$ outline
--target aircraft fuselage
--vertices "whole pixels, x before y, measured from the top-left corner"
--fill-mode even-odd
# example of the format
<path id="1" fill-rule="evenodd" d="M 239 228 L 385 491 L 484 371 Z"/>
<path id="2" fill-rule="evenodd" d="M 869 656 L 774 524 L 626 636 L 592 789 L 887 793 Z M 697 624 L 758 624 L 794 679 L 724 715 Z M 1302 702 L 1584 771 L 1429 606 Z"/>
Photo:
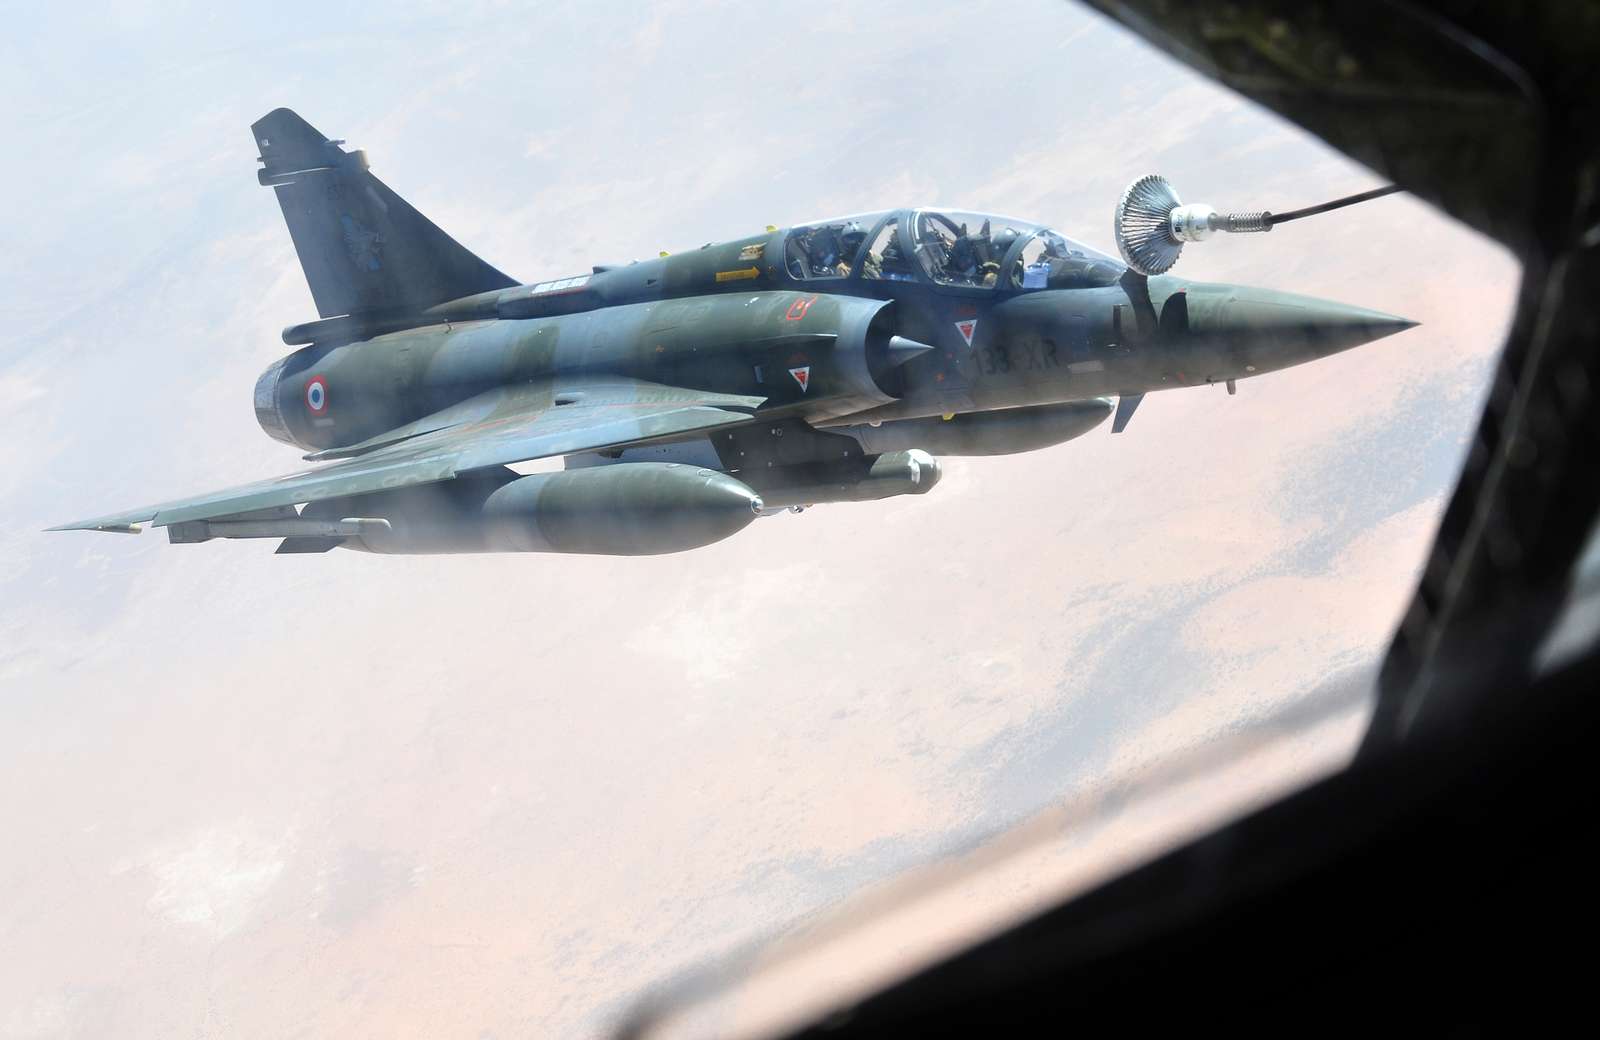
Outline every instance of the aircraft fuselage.
<path id="1" fill-rule="evenodd" d="M 802 281 L 768 258 L 782 253 L 785 230 L 686 253 L 468 297 L 389 322 L 407 327 L 385 331 L 382 317 L 359 324 L 336 318 L 285 329 L 286 341 L 315 340 L 268 370 L 258 391 L 258 412 L 272 435 L 316 451 L 353 445 L 499 385 L 561 374 L 611 373 L 666 384 L 767 398 L 755 422 L 798 419 L 813 427 L 955 415 L 1141 395 L 1150 391 L 1241 380 L 1334 353 L 1407 327 L 1411 323 L 1376 312 L 1276 291 L 1124 273 L 1087 287 L 1016 289 L 945 286 L 910 280 L 868 280 L 859 275 Z M 891 335 L 928 348 L 898 361 L 882 356 Z"/>

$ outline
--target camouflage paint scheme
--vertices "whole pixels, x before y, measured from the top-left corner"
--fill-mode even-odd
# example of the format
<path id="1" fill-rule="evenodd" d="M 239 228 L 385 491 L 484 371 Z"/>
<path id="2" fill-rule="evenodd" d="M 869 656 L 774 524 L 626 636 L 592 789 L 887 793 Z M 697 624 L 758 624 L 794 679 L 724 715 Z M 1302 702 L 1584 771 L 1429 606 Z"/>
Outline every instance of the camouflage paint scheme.
<path id="1" fill-rule="evenodd" d="M 638 554 L 684 550 L 729 536 L 762 512 L 927 492 L 939 481 L 938 455 L 1009 455 L 1083 435 L 1115 413 L 1119 432 L 1148 391 L 1240 380 L 1332 354 L 1413 325 L 1388 314 L 1270 290 L 1146 276 L 1040 226 L 996 217 L 911 209 L 816 223 L 541 283 L 521 284 L 471 254 L 369 173 L 363 152 L 347 152 L 285 108 L 253 124 L 264 185 L 274 187 L 321 317 L 283 331 L 295 351 L 269 367 L 256 386 L 255 410 L 264 431 L 324 465 L 284 477 L 52 528 L 134 532 L 142 522 L 166 527 L 173 543 L 224 537 L 283 537 L 279 552 L 318 552 L 341 546 L 377 552 L 539 551 Z M 518 476 L 508 464 L 565 455 L 565 472 Z"/>

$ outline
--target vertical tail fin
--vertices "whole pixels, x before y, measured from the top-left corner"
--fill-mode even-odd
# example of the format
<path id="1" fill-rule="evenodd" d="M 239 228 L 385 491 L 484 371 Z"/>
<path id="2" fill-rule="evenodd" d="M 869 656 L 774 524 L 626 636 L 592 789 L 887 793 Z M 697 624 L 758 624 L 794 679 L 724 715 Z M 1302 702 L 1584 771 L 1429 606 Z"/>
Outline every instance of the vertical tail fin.
<path id="1" fill-rule="evenodd" d="M 344 151 L 292 111 L 280 107 L 251 125 L 264 168 L 257 173 L 260 184 L 274 188 L 320 317 L 349 314 L 419 311 L 447 300 L 514 285 L 515 281 L 468 251 L 370 173 L 363 151 Z"/>

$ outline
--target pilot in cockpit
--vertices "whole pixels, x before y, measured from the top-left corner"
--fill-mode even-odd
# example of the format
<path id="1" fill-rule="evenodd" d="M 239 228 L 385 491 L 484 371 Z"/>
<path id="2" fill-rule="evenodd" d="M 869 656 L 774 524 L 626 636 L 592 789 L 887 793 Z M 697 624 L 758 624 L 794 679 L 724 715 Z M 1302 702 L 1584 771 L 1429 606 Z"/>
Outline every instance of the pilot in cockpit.
<path id="1" fill-rule="evenodd" d="M 950 245 L 944 257 L 943 271 L 946 277 L 952 280 L 975 282 L 982 261 L 979 252 L 979 242 L 969 235 L 966 224 L 961 224 L 956 238 Z M 987 227 L 978 233 L 980 241 L 986 234 Z"/>
<path id="2" fill-rule="evenodd" d="M 840 275 L 848 275 L 851 271 L 851 264 L 866 237 L 866 232 L 858 222 L 853 221 L 843 227 L 839 236 L 840 249 L 837 269 Z"/>
<path id="3" fill-rule="evenodd" d="M 874 254 L 870 251 L 863 265 L 864 278 L 880 278 L 893 281 L 909 281 L 914 279 L 911 263 L 906 256 L 902 254 L 898 237 L 891 228 L 886 239 L 880 239 L 881 252 Z"/>
<path id="4" fill-rule="evenodd" d="M 944 274 L 947 279 L 977 286 L 991 287 L 995 284 L 998 271 L 997 258 L 1005 252 L 991 239 L 991 223 L 986 219 L 976 235 L 969 234 L 966 224 L 961 224 L 957 237 L 951 244 L 945 259 Z M 1009 232 L 1014 238 L 1015 233 L 1008 228 L 1001 231 L 1002 236 Z"/>
<path id="5" fill-rule="evenodd" d="M 847 273 L 848 267 L 841 273 L 840 266 L 841 247 L 839 234 L 833 226 L 825 226 L 812 230 L 806 242 L 807 260 L 812 277 L 824 277 Z"/>

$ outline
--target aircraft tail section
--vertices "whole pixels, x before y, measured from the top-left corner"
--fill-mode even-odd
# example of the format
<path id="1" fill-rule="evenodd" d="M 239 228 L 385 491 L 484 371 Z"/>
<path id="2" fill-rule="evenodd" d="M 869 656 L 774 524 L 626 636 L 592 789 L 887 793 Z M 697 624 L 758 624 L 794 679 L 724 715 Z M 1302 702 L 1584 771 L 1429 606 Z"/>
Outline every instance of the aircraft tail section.
<path id="1" fill-rule="evenodd" d="M 364 152 L 343 150 L 292 111 L 280 107 L 251 125 L 263 167 L 258 173 L 259 182 L 274 189 L 320 316 L 417 311 L 451 299 L 514 285 L 515 281 L 467 250 L 370 173 Z"/>

